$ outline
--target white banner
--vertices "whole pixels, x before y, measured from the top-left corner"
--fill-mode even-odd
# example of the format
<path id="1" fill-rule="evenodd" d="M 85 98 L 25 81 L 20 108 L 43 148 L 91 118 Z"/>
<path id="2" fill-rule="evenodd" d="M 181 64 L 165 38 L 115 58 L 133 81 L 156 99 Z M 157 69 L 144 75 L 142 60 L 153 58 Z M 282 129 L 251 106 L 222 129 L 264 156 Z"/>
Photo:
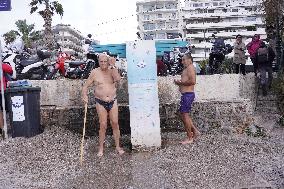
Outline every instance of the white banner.
<path id="1" fill-rule="evenodd" d="M 157 75 L 156 54 L 155 41 L 138 41 L 134 42 L 128 42 L 126 48 L 126 53 L 128 65 L 128 85 L 129 99 L 130 117 L 131 135 L 131 139 L 133 147 L 147 148 L 154 147 L 160 147 L 161 145 L 160 125 L 159 108 L 158 90 L 157 83 Z"/>

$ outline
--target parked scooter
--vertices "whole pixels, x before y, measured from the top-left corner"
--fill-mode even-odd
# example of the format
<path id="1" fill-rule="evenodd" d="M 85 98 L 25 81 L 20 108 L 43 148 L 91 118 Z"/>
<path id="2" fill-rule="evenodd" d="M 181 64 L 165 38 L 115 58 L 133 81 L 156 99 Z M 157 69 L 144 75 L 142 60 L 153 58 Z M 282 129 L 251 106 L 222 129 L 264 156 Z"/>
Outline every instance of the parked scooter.
<path id="1" fill-rule="evenodd" d="M 48 74 L 48 69 L 47 58 L 48 60 L 51 56 L 51 53 L 47 51 L 43 50 L 39 50 L 38 52 L 37 50 L 37 56 L 33 58 L 26 59 L 22 59 L 21 61 L 21 57 L 17 58 L 18 59 L 20 60 L 16 65 L 17 79 L 21 80 L 21 79 L 40 80 L 45 80 Z"/>
<path id="2" fill-rule="evenodd" d="M 50 58 L 51 55 L 52 54 L 46 51 L 37 51 L 37 56 L 33 57 L 28 53 L 25 53 L 19 54 L 10 49 L 5 55 L 3 58 L 3 62 L 8 64 L 12 67 L 13 73 L 11 77 L 13 77 L 10 79 L 27 79 L 36 80 L 45 79 L 47 75 L 48 72 L 47 65 L 44 61 L 49 58 Z"/>
<path id="3" fill-rule="evenodd" d="M 217 40 L 214 34 L 211 36 L 214 38 L 213 42 L 213 46 L 209 55 L 209 62 L 210 74 L 222 74 L 223 71 L 221 69 L 222 62 L 224 61 L 226 55 L 227 55 L 233 51 L 233 47 L 229 44 L 225 44 L 225 42 L 223 38 L 217 38 Z"/>

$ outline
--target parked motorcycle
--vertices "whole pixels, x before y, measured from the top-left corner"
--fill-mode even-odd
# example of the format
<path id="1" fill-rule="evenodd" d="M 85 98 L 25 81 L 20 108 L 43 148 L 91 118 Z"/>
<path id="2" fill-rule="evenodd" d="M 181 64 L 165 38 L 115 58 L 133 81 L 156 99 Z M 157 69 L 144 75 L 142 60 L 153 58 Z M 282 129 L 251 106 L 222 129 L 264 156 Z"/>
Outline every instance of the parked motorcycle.
<path id="1" fill-rule="evenodd" d="M 43 50 L 41 51 L 37 51 L 37 55 L 33 57 L 30 54 L 26 53 L 19 54 L 15 52 L 13 52 L 11 48 L 10 51 L 6 53 L 5 57 L 3 58 L 3 62 L 8 64 L 12 67 L 13 73 L 12 75 L 12 79 L 26 79 L 35 80 L 46 79 L 46 77 L 48 73 L 48 67 L 46 63 L 46 59 L 50 58 L 51 54 L 52 53 Z"/>
<path id="2" fill-rule="evenodd" d="M 164 55 L 162 58 L 163 63 L 164 63 L 167 68 L 167 74 L 165 75 L 178 75 L 182 73 L 183 69 L 182 58 L 185 53 L 191 53 L 191 49 L 187 47 L 175 47 L 173 51 L 166 51 L 165 50 Z"/>
<path id="3" fill-rule="evenodd" d="M 87 55 L 86 66 L 84 71 L 82 75 L 82 76 L 83 79 L 87 79 L 89 76 L 92 70 L 99 67 L 98 56 L 98 54 L 93 52 L 88 52 Z"/>
<path id="4" fill-rule="evenodd" d="M 233 47 L 229 44 L 225 44 L 224 39 L 220 38 L 215 39 L 215 35 L 211 35 L 214 37 L 213 46 L 209 55 L 209 68 L 210 74 L 222 74 L 221 65 L 225 58 L 225 56 L 233 51 Z"/>
<path id="5" fill-rule="evenodd" d="M 60 76 L 63 77 L 71 79 L 77 79 L 84 78 L 82 79 L 88 78 L 89 75 L 94 66 L 93 67 L 94 62 L 93 60 L 81 61 L 77 61 L 75 57 L 76 55 L 77 57 L 76 53 L 75 56 L 64 53 L 60 50 L 57 57 L 56 61 L 50 70 L 50 73 L 47 78 L 48 80 L 53 79 L 55 79 Z"/>

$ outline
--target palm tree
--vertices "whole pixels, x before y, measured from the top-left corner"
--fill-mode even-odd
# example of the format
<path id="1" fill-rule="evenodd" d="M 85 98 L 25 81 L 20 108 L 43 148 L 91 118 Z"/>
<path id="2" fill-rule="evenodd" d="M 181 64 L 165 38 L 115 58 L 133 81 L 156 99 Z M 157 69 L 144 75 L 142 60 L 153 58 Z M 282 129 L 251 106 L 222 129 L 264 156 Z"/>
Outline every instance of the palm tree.
<path id="1" fill-rule="evenodd" d="M 64 12 L 63 7 L 58 1 L 46 0 L 32 0 L 30 4 L 31 8 L 30 13 L 33 14 L 40 8 L 38 7 L 42 5 L 43 9 L 39 11 L 38 12 L 44 20 L 44 29 L 45 27 L 44 36 L 44 40 L 47 47 L 47 48 L 51 49 L 55 46 L 54 45 L 52 30 L 52 17 L 55 13 L 60 15 L 62 17 Z"/>
<path id="2" fill-rule="evenodd" d="M 12 30 L 8 32 L 3 35 L 5 40 L 6 44 L 8 44 L 12 42 L 16 39 L 16 37 L 21 35 L 24 45 L 26 48 L 30 48 L 33 42 L 38 40 L 42 38 L 41 37 L 40 31 L 33 31 L 35 26 L 34 24 L 29 25 L 26 20 L 19 20 L 15 22 L 15 24 L 17 27 L 18 31 Z"/>
<path id="3" fill-rule="evenodd" d="M 4 40 L 6 44 L 7 45 L 11 43 L 16 40 L 17 36 L 20 36 L 19 32 L 14 30 L 12 30 L 8 32 L 3 35 L 4 39 Z"/>
<path id="4" fill-rule="evenodd" d="M 17 22 L 15 23 L 18 29 L 18 30 L 22 35 L 22 39 L 24 43 L 25 47 L 31 47 L 32 39 L 33 39 L 36 32 L 34 31 L 33 31 L 35 26 L 34 24 L 28 25 L 30 24 L 27 24 L 26 20 L 17 20 L 19 21 L 15 21 Z"/>

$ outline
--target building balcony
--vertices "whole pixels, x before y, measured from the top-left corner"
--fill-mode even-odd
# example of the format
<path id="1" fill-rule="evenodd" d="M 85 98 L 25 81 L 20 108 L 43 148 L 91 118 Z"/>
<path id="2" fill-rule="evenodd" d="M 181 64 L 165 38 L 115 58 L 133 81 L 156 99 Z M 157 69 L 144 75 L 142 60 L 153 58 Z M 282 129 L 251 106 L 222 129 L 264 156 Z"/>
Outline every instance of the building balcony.
<path id="1" fill-rule="evenodd" d="M 262 22 L 220 22 L 218 23 L 210 23 L 188 24 L 186 25 L 186 29 L 192 29 L 190 30 L 197 29 L 212 29 L 217 28 L 215 29 L 226 28 L 245 28 L 247 26 L 264 26 L 264 23 Z"/>
<path id="2" fill-rule="evenodd" d="M 139 11 L 138 14 L 153 13 L 157 13 L 162 12 L 160 13 L 171 12 L 178 12 L 178 9 L 176 8 L 165 8 L 161 9 L 155 9 L 149 10 L 145 11 L 147 10 Z"/>
<path id="3" fill-rule="evenodd" d="M 178 18 L 164 17 L 162 18 L 155 18 L 151 19 L 153 18 L 149 19 L 142 19 L 141 22 L 144 23 L 154 22 L 167 21 L 179 21 L 179 19 Z"/>
<path id="4" fill-rule="evenodd" d="M 158 29 L 158 28 L 153 29 L 141 30 L 141 32 L 152 32 L 167 31 L 179 31 L 179 28 L 171 28 L 165 27 L 167 28 L 162 28 Z"/>
<path id="5" fill-rule="evenodd" d="M 247 11 L 243 12 L 226 12 L 208 13 L 194 13 L 184 12 L 183 14 L 183 18 L 186 19 L 190 19 L 188 20 L 195 19 L 200 19 L 200 20 L 204 18 L 220 17 L 220 18 L 237 17 L 241 17 L 256 16 L 262 14 L 259 12 L 250 11 Z"/>
<path id="6" fill-rule="evenodd" d="M 261 35 L 262 36 L 266 36 L 265 28 L 261 29 L 256 30 L 258 31 L 251 31 L 241 30 L 234 32 L 220 32 L 216 33 L 208 32 L 205 33 L 205 38 L 207 38 L 207 39 L 212 37 L 212 33 L 213 34 L 217 37 L 220 37 L 226 39 L 230 39 L 234 38 L 239 34 L 240 34 L 244 37 L 251 37 L 255 35 L 253 34 L 257 34 L 256 33 Z M 195 34 L 186 34 L 186 38 L 193 39 L 204 39 L 204 33 L 202 32 Z"/>

